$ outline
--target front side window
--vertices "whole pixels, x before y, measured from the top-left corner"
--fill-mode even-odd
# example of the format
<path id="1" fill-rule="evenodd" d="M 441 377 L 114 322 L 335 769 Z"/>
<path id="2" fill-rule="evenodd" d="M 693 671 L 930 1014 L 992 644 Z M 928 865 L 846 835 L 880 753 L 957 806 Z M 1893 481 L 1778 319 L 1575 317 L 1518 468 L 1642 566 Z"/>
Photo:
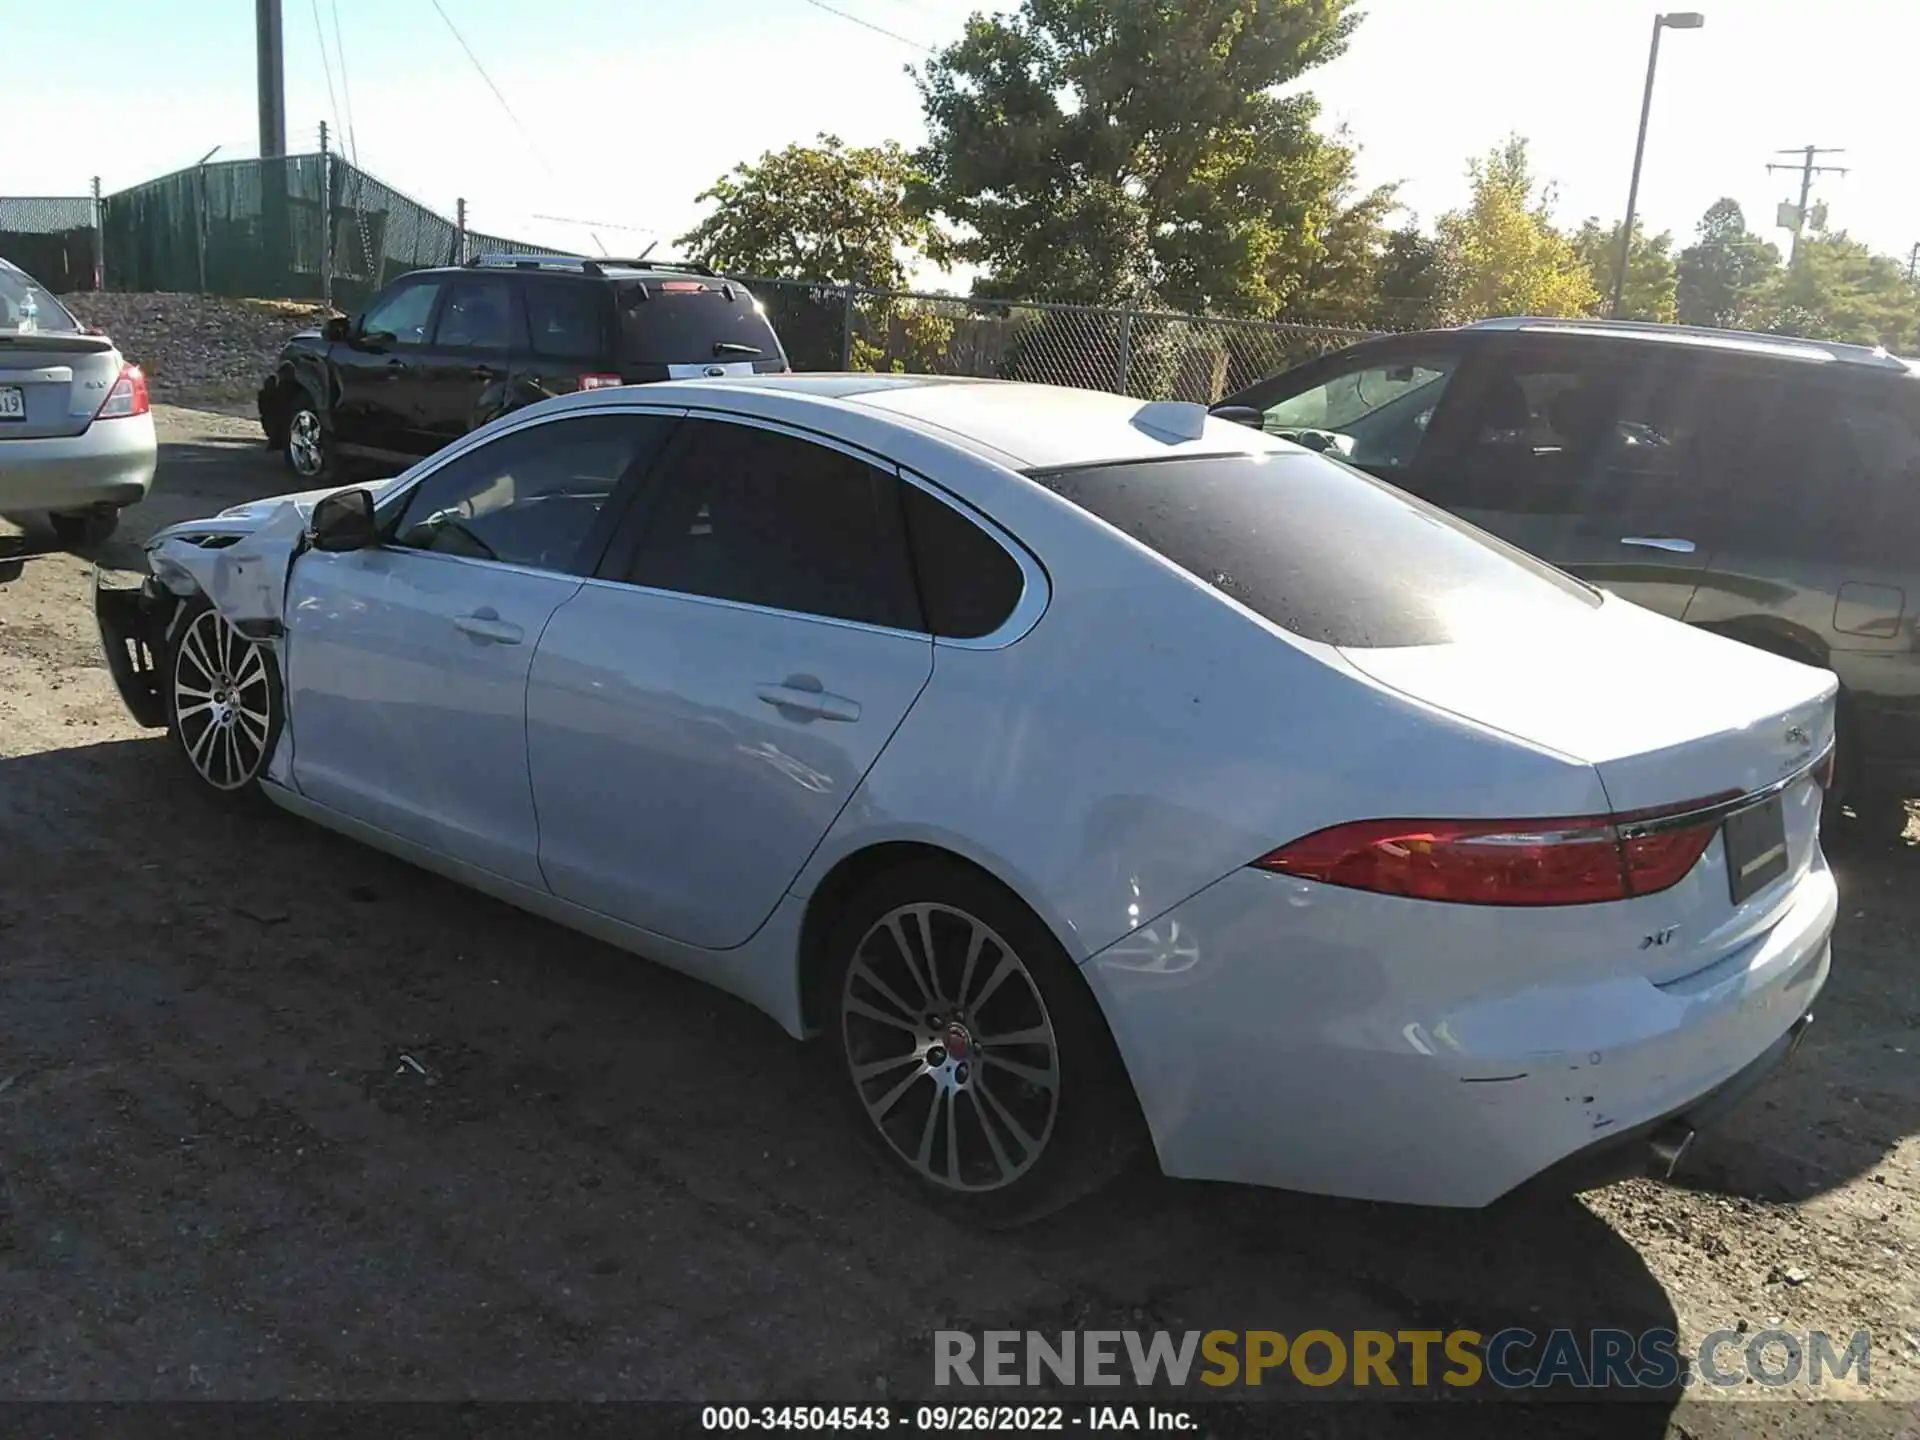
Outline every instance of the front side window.
<path id="1" fill-rule="evenodd" d="M 498 278 L 462 280 L 453 286 L 437 326 L 435 344 L 442 347 L 504 353 L 509 347 L 512 311 L 512 294 L 508 281 Z"/>
<path id="2" fill-rule="evenodd" d="M 635 584 L 814 616 L 902 629 L 922 629 L 904 529 L 900 480 L 893 474 L 841 451 L 779 432 L 719 421 L 690 421 L 685 443 L 663 477 L 659 504 L 626 579 Z"/>
<path id="3" fill-rule="evenodd" d="M 405 346 L 425 345 L 434 308 L 441 286 L 432 280 L 406 284 L 375 301 L 363 318 L 362 333 L 368 336 L 390 336 L 393 344 Z"/>
<path id="4" fill-rule="evenodd" d="M 1336 454 L 1353 463 L 1377 469 L 1401 469 L 1411 465 L 1457 363 L 1453 356 L 1430 357 L 1374 364 L 1341 374 L 1265 408 L 1263 429 Z"/>
<path id="5" fill-rule="evenodd" d="M 570 418 L 523 428 L 462 454 L 428 475 L 410 494 L 392 532 L 392 545 L 424 550 L 564 572 L 576 572 L 593 558 L 582 554 L 615 488 L 629 469 L 655 455 L 676 422 L 671 417 L 622 414 Z"/>

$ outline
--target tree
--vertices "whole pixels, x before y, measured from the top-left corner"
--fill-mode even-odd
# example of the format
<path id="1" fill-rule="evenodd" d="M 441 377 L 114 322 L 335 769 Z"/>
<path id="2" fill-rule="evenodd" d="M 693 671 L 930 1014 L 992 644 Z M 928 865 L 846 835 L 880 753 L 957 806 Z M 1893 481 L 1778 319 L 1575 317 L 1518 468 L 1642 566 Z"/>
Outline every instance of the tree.
<path id="1" fill-rule="evenodd" d="M 1754 327 L 1780 334 L 1881 346 L 1901 352 L 1920 347 L 1920 288 L 1907 279 L 1905 265 L 1892 257 L 1875 253 L 1843 232 L 1802 235 L 1791 265 L 1772 274 L 1750 305 Z"/>
<path id="2" fill-rule="evenodd" d="M 1351 170 L 1351 151 L 1317 133 L 1313 97 L 1279 90 L 1341 51 L 1357 19 L 1344 0 L 1025 0 L 1009 15 L 974 15 L 961 37 L 916 72 L 927 120 L 925 207 L 960 227 L 955 256 L 983 268 L 974 293 L 1100 303 L 1150 300 L 1183 309 L 1270 316 L 1302 297 L 1313 266 L 1325 256 Z"/>
<path id="3" fill-rule="evenodd" d="M 871 147 L 847 147 L 837 136 L 822 134 L 814 146 L 796 144 L 735 167 L 696 198 L 715 207 L 694 229 L 677 241 L 697 260 L 743 275 L 800 279 L 883 288 L 903 288 L 916 259 L 940 254 L 943 240 L 929 220 L 907 202 L 909 191 L 926 180 L 908 153 L 894 141 Z"/>
<path id="4" fill-rule="evenodd" d="M 1672 252 L 1673 236 L 1666 231 L 1649 239 L 1636 219 L 1630 250 L 1619 318 L 1670 323 L 1676 320 L 1676 267 Z M 1596 217 L 1587 219 L 1573 238 L 1573 247 L 1587 265 L 1600 300 L 1597 313 L 1609 313 L 1615 274 L 1618 267 L 1621 232 L 1619 223 L 1604 229 Z"/>
<path id="5" fill-rule="evenodd" d="M 1467 207 L 1442 216 L 1436 228 L 1456 276 L 1454 306 L 1466 318 L 1506 315 L 1574 316 L 1592 313 L 1601 300 L 1591 272 L 1569 238 L 1553 226 L 1550 213 L 1552 190 L 1543 186 L 1537 195 L 1524 139 L 1517 135 L 1468 166 L 1473 195 Z"/>
<path id="6" fill-rule="evenodd" d="M 1374 273 L 1376 298 L 1374 308 L 1382 324 L 1401 329 L 1431 329 L 1454 325 L 1459 318 L 1458 302 L 1460 283 L 1451 249 L 1434 237 L 1424 234 L 1413 220 L 1386 236 Z"/>
<path id="7" fill-rule="evenodd" d="M 1780 268 L 1779 249 L 1747 229 L 1741 206 L 1730 198 L 1721 198 L 1709 207 L 1698 224 L 1695 243 L 1680 252 L 1676 264 L 1676 310 L 1680 323 L 1703 326 L 1741 328 L 1751 323 L 1761 290 Z"/>

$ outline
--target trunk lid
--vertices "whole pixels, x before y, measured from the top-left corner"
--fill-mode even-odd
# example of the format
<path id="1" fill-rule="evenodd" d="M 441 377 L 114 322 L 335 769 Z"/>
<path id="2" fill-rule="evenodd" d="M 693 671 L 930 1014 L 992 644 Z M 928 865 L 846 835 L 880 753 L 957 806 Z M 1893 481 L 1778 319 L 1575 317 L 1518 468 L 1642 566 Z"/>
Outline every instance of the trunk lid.
<path id="1" fill-rule="evenodd" d="M 1674 622 L 1610 596 L 1585 622 L 1452 644 L 1385 649 L 1343 649 L 1342 654 L 1363 673 L 1395 690 L 1483 725 L 1594 765 L 1616 814 L 1667 807 L 1694 800 L 1762 791 L 1822 755 L 1833 740 L 1837 679 L 1830 673 Z"/>
<path id="2" fill-rule="evenodd" d="M 77 333 L 0 331 L 0 441 L 72 436 L 84 433 L 121 372 L 122 361 L 110 338 Z"/>

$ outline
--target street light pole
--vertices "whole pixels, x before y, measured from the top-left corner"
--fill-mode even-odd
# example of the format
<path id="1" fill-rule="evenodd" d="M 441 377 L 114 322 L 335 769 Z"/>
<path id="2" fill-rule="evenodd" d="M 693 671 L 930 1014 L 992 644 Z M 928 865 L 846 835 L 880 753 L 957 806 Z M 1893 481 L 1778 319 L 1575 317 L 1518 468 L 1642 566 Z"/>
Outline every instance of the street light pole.
<path id="1" fill-rule="evenodd" d="M 1664 28 L 1695 29 L 1703 27 L 1704 16 L 1696 12 L 1675 12 L 1655 16 L 1625 218 L 1623 224 L 1610 315 L 1617 318 L 1621 308 L 1629 261 L 1637 203 L 1637 197 L 1657 67 L 1661 34 Z"/>

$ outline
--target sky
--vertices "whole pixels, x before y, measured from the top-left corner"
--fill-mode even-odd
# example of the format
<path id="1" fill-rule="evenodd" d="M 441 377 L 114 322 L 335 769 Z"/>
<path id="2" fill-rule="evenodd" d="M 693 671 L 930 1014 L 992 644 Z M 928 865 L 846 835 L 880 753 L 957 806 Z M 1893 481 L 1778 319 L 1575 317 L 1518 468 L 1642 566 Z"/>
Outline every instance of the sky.
<path id="1" fill-rule="evenodd" d="M 829 131 L 854 144 L 923 137 L 919 100 L 907 69 L 994 0 L 747 0 L 701 5 L 665 0 L 284 0 L 288 150 L 313 150 L 322 119 L 371 174 L 446 215 L 465 197 L 471 228 L 561 247 L 631 253 L 657 238 L 662 255 L 700 217 L 697 194 L 736 162 Z M 1789 146 L 1845 147 L 1822 161 L 1850 171 L 1816 178 L 1833 226 L 1903 258 L 1920 239 L 1920 105 L 1913 100 L 1920 4 L 1910 0 L 1701 0 L 1705 28 L 1664 33 L 1640 196 L 1642 222 L 1685 243 L 1704 208 L 1723 194 L 1741 201 L 1751 226 L 1772 238 L 1775 204 L 1796 194 L 1799 177 L 1765 170 Z M 1641 0 L 1362 0 L 1363 18 L 1347 53 L 1301 80 L 1358 150 L 1363 183 L 1400 182 L 1402 200 L 1425 224 L 1466 197 L 1466 160 L 1517 132 L 1529 138 L 1537 174 L 1555 184 L 1562 224 L 1624 211 L 1653 10 Z M 57 114 L 30 145 L 0 145 L 0 195 L 82 194 L 96 173 L 108 192 L 192 164 L 217 144 L 216 160 L 257 155 L 253 0 L 152 0 L 104 14 L 42 0 L 0 0 L 0 28 L 14 57 L 5 86 L 8 115 Z"/>

